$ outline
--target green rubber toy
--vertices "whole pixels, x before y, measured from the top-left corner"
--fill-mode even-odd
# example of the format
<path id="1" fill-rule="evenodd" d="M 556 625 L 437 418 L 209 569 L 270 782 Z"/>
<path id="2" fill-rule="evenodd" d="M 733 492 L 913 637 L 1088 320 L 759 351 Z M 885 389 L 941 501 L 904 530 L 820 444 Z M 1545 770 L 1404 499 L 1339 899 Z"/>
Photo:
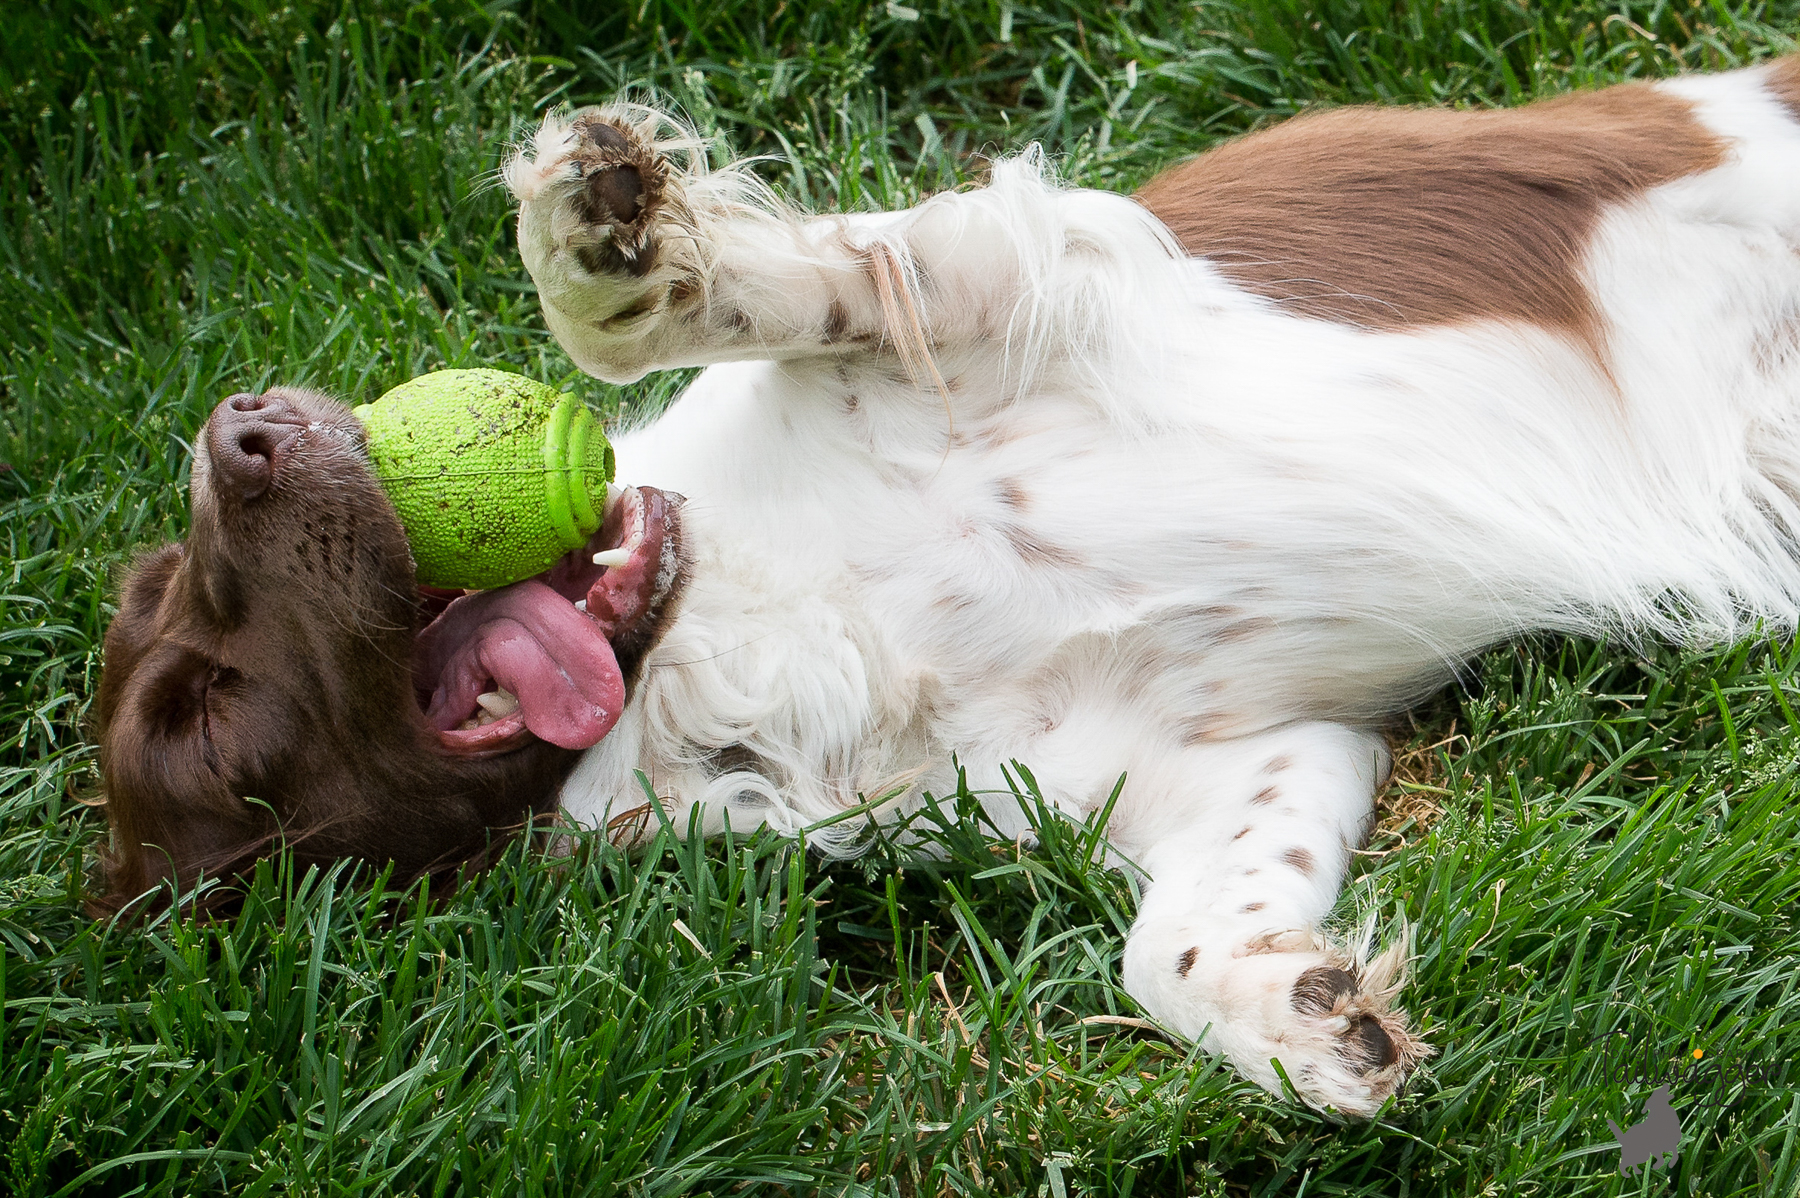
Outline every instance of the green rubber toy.
<path id="1" fill-rule="evenodd" d="M 615 455 L 593 414 L 577 398 L 516 374 L 492 369 L 443 370 L 421 376 L 352 411 L 366 429 L 368 456 L 406 531 L 421 585 L 485 590 L 537 575 L 570 551 L 581 548 L 601 522 Z"/>

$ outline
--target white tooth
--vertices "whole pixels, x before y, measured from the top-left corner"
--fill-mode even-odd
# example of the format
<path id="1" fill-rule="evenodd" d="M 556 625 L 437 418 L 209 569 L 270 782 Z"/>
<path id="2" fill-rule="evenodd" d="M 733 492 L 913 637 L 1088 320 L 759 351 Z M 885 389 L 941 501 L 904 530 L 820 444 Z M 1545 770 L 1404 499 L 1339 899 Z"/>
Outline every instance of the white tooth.
<path id="1" fill-rule="evenodd" d="M 575 602 L 573 606 L 576 610 L 585 614 L 588 608 L 586 599 L 582 599 Z"/>
<path id="2" fill-rule="evenodd" d="M 607 494 L 604 507 L 608 511 L 613 505 L 625 492 L 625 488 L 618 484 L 610 482 L 607 485 Z"/>
<path id="3" fill-rule="evenodd" d="M 471 717 L 462 722 L 458 726 L 458 730 L 466 731 L 477 729 L 480 725 L 480 721 Z"/>
<path id="4" fill-rule="evenodd" d="M 516 712 L 520 704 L 516 697 L 503 689 L 498 688 L 494 691 L 477 695 L 476 701 L 488 715 L 495 719 L 504 717 Z"/>
<path id="5" fill-rule="evenodd" d="M 631 558 L 630 550 L 623 548 L 616 548 L 594 554 L 592 560 L 594 564 L 610 568 L 619 567 L 628 563 Z"/>

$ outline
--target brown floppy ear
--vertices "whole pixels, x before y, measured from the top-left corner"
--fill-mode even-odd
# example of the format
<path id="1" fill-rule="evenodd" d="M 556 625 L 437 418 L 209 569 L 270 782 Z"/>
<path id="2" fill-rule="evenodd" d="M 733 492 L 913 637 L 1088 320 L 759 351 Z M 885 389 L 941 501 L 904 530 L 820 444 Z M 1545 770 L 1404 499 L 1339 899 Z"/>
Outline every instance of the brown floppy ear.
<path id="1" fill-rule="evenodd" d="M 270 851 L 275 838 L 266 831 L 275 818 L 252 801 L 228 796 L 226 801 L 242 811 L 236 819 L 205 804 L 186 804 L 176 811 L 153 797 L 126 793 L 112 781 L 116 773 L 107 773 L 106 804 L 112 835 L 98 857 L 104 891 L 87 899 L 88 914 L 98 919 L 126 912 L 135 918 L 167 906 L 172 897 L 190 891 L 203 877 L 230 881 Z M 233 902 L 230 885 L 212 888 L 193 908 L 208 913 Z"/>
<path id="2" fill-rule="evenodd" d="M 146 648 L 117 633 L 131 624 L 117 620 L 107 639 L 108 669 L 103 677 L 99 704 L 100 762 L 111 841 L 99 856 L 105 890 L 87 904 L 97 918 L 119 913 L 162 882 L 173 881 L 178 890 L 190 889 L 201 877 L 233 875 L 267 847 L 275 821 L 268 809 L 234 795 L 219 771 L 218 754 L 204 732 L 206 688 L 219 671 L 201 656 L 165 641 Z M 146 911 L 168 902 L 166 886 L 141 906 Z M 116 661 L 134 668 L 115 670 Z"/>
<path id="3" fill-rule="evenodd" d="M 190 912 L 202 914 L 226 914 L 236 905 L 239 895 L 229 883 L 267 851 L 269 841 L 265 838 L 208 853 L 191 845 L 169 849 L 157 844 L 120 843 L 116 840 L 100 851 L 99 862 L 104 881 L 104 891 L 88 897 L 85 906 L 90 917 L 101 919 L 123 914 L 132 920 L 166 908 L 175 896 L 188 893 L 203 879 L 219 879 L 227 884 L 209 888 L 203 896 L 184 905 Z"/>

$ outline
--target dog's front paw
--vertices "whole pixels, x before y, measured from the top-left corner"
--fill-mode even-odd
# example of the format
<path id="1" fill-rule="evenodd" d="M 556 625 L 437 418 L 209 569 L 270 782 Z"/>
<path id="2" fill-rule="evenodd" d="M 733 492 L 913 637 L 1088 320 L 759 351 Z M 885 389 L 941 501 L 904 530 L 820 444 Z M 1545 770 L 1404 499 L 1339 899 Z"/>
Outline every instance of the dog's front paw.
<path id="1" fill-rule="evenodd" d="M 1147 1010 L 1172 1029 L 1224 1054 L 1243 1075 L 1277 1095 L 1285 1092 L 1282 1074 L 1307 1105 L 1360 1119 L 1374 1115 L 1431 1049 L 1411 1032 L 1406 1015 L 1392 1004 L 1399 987 L 1405 951 L 1399 944 L 1372 960 L 1360 963 L 1340 951 L 1320 947 L 1312 934 L 1297 931 L 1259 936 L 1227 953 L 1216 943 L 1179 946 L 1161 935 L 1156 945 L 1133 942 L 1127 949 L 1126 986 Z"/>
<path id="2" fill-rule="evenodd" d="M 569 236 L 570 247 L 581 266 L 592 275 L 642 279 L 656 262 L 659 244 L 652 232 L 658 212 L 664 206 L 670 172 L 668 159 L 657 153 L 648 137 L 619 118 L 611 119 L 598 110 L 586 110 L 570 123 L 567 161 L 581 183 L 569 202 L 579 222 Z"/>
<path id="3" fill-rule="evenodd" d="M 686 168 L 677 160 L 682 151 L 693 154 L 698 143 L 686 136 L 657 137 L 669 121 L 649 108 L 619 105 L 546 121 L 527 148 L 512 157 L 502 174 L 519 204 L 518 236 L 521 255 L 539 290 L 547 324 L 585 370 L 615 381 L 630 381 L 649 367 L 640 343 L 678 296 L 695 291 L 701 266 L 697 260 L 694 222 L 683 191 Z"/>

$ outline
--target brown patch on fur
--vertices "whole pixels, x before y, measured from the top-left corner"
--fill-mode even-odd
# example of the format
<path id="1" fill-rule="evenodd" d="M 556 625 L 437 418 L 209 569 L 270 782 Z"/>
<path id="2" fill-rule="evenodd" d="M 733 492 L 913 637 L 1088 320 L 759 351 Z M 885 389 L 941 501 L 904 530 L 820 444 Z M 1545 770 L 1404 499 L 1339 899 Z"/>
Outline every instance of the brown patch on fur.
<path id="1" fill-rule="evenodd" d="M 1256 902 L 1247 904 L 1240 908 L 1240 913 L 1253 913 L 1261 910 L 1267 905 L 1262 902 Z"/>
<path id="2" fill-rule="evenodd" d="M 1800 122 L 1800 54 L 1791 54 L 1774 61 L 1767 83 L 1768 88 L 1796 122 Z"/>
<path id="3" fill-rule="evenodd" d="M 1386 1068 L 1397 1063 L 1402 1051 L 1378 1019 L 1365 1016 L 1355 1019 L 1340 1042 L 1340 1052 L 1362 1074 Z"/>
<path id="4" fill-rule="evenodd" d="M 1250 825 L 1246 825 L 1231 839 L 1234 841 L 1239 840 L 1253 832 L 1254 828 Z"/>
<path id="5" fill-rule="evenodd" d="M 1292 767 L 1293 763 L 1292 758 L 1286 755 L 1280 755 L 1270 760 L 1264 767 L 1263 772 L 1272 774 L 1284 771 Z"/>
<path id="6" fill-rule="evenodd" d="M 1299 872 L 1310 878 L 1316 869 L 1316 862 L 1312 853 L 1303 847 L 1293 847 L 1283 852 L 1283 860 Z"/>
<path id="7" fill-rule="evenodd" d="M 1267 632 L 1275 628 L 1275 621 L 1266 617 L 1252 617 L 1220 627 L 1213 635 L 1215 640 L 1221 642 L 1231 642 L 1243 640 L 1259 634 Z"/>
<path id="8" fill-rule="evenodd" d="M 983 449 L 990 451 L 1003 447 L 1023 437 L 1030 431 L 1025 422 L 1008 415 L 1002 415 L 988 420 L 969 432 L 970 439 Z"/>
<path id="9" fill-rule="evenodd" d="M 849 326 L 849 313 L 842 301 L 835 298 L 829 304 L 827 317 L 822 336 L 824 343 L 835 343 L 843 338 Z"/>
<path id="10" fill-rule="evenodd" d="M 1252 802 L 1259 805 L 1266 805 L 1275 801 L 1279 796 L 1280 792 L 1276 786 L 1271 785 L 1263 788 L 1252 798 Z"/>
<path id="11" fill-rule="evenodd" d="M 996 488 L 1000 502 L 1007 507 L 1015 511 L 1020 511 L 1029 505 L 1029 496 L 1020 480 L 1014 477 L 997 480 Z"/>
<path id="12" fill-rule="evenodd" d="M 1229 718 L 1218 713 L 1206 713 L 1179 722 L 1178 729 L 1182 745 L 1190 747 L 1213 742 L 1227 735 L 1230 724 Z"/>
<path id="13" fill-rule="evenodd" d="M 1688 102 L 1644 84 L 1627 84 L 1596 92 L 1559 97 L 1508 111 L 1352 108 L 1308 114 L 1214 150 L 1152 179 L 1136 197 L 1169 227 L 1190 253 L 1209 258 L 1233 281 L 1298 315 L 1380 329 L 1498 320 L 1533 324 L 1564 333 L 1604 361 L 1602 319 L 1580 276 L 1582 256 L 1601 211 L 1658 185 L 1719 165 L 1725 149 L 1695 118 Z"/>
<path id="14" fill-rule="evenodd" d="M 1187 978 L 1197 958 L 1198 950 L 1196 945 L 1187 949 L 1177 959 L 1177 972 L 1180 977 Z"/>
<path id="15" fill-rule="evenodd" d="M 1003 523 L 997 526 L 1004 537 L 1023 561 L 1037 567 L 1074 569 L 1083 565 L 1083 560 L 1071 551 L 1044 540 L 1035 533 L 1015 524 Z"/>
<path id="16" fill-rule="evenodd" d="M 1165 618 L 1171 621 L 1199 620 L 1208 623 L 1217 623 L 1225 621 L 1239 614 L 1242 609 L 1231 604 L 1184 604 L 1168 608 L 1165 613 Z"/>

